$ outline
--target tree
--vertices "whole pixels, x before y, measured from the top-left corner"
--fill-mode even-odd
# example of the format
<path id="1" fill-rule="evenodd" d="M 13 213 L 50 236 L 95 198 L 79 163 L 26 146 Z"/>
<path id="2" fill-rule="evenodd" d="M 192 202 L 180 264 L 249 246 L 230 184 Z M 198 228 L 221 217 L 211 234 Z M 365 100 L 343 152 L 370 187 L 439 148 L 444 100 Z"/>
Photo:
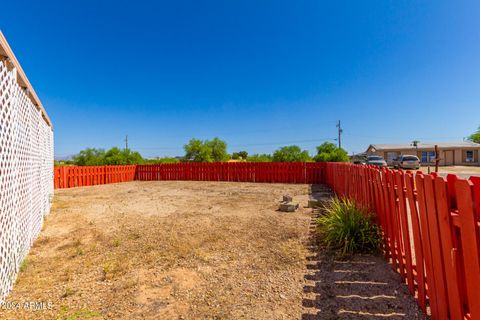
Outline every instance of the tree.
<path id="1" fill-rule="evenodd" d="M 88 148 L 80 151 L 79 154 L 73 157 L 73 161 L 74 165 L 83 166 L 96 166 L 103 165 L 103 157 L 105 153 L 105 150 L 103 149 Z"/>
<path id="2" fill-rule="evenodd" d="M 211 157 L 214 162 L 221 162 L 228 161 L 230 157 L 229 156 L 227 152 L 227 146 L 226 142 L 223 141 L 218 138 L 214 138 L 213 140 L 209 141 L 208 140 L 204 143 L 209 147 L 211 153 Z"/>
<path id="3" fill-rule="evenodd" d="M 470 135 L 468 139 L 473 142 L 478 143 L 480 143 L 480 126 L 479 126 L 476 132 Z"/>
<path id="4" fill-rule="evenodd" d="M 308 152 L 309 151 L 303 150 L 302 152 L 301 148 L 295 145 L 291 145 L 293 146 L 286 146 L 279 149 L 274 152 L 273 155 L 272 161 L 275 162 L 304 162 L 311 161 L 311 158 Z"/>
<path id="5" fill-rule="evenodd" d="M 122 149 L 122 150 L 117 147 L 113 147 L 104 154 L 103 161 L 103 165 L 119 165 L 140 164 L 144 162 L 143 157 L 137 152 L 133 152 L 129 149 Z"/>
<path id="6" fill-rule="evenodd" d="M 247 161 L 250 162 L 272 162 L 272 155 L 268 154 L 254 154 L 252 155 L 247 157 Z"/>
<path id="7" fill-rule="evenodd" d="M 219 162 L 226 161 L 230 158 L 227 152 L 227 144 L 223 141 L 217 138 L 215 138 L 210 141 L 208 140 L 203 141 L 198 139 L 191 139 L 188 144 L 184 145 L 185 154 L 185 158 L 187 161 L 202 162 Z"/>
<path id="8" fill-rule="evenodd" d="M 237 152 L 233 152 L 232 155 L 232 159 L 237 160 L 239 159 L 246 160 L 248 156 L 248 152 L 246 151 L 241 151 Z"/>
<path id="9" fill-rule="evenodd" d="M 317 147 L 317 154 L 314 158 L 314 161 L 319 162 L 348 162 L 349 158 L 347 152 L 343 149 L 338 147 L 332 143 L 326 142 L 321 145 Z"/>
<path id="10" fill-rule="evenodd" d="M 132 151 L 129 149 L 121 149 L 114 147 L 107 151 L 107 152 L 103 149 L 88 148 L 79 152 L 80 153 L 73 158 L 73 164 L 80 166 L 90 166 L 113 165 L 118 165 L 139 164 L 144 163 L 144 159 L 138 152 Z"/>
<path id="11" fill-rule="evenodd" d="M 248 156 L 248 152 L 246 151 L 239 151 L 238 153 L 241 159 L 246 160 Z"/>
<path id="12" fill-rule="evenodd" d="M 125 149 L 124 152 L 126 159 L 127 164 L 140 164 L 144 163 L 144 160 L 140 153 L 136 151 L 132 151 L 129 149 Z"/>
<path id="13" fill-rule="evenodd" d="M 104 158 L 103 164 L 106 165 L 121 165 L 123 161 L 123 156 L 121 150 L 117 147 L 113 147 L 105 153 Z"/>
<path id="14" fill-rule="evenodd" d="M 212 162 L 211 153 L 207 145 L 202 141 L 198 139 L 191 139 L 188 144 L 184 145 L 185 154 L 185 158 L 187 161 L 202 162 Z"/>

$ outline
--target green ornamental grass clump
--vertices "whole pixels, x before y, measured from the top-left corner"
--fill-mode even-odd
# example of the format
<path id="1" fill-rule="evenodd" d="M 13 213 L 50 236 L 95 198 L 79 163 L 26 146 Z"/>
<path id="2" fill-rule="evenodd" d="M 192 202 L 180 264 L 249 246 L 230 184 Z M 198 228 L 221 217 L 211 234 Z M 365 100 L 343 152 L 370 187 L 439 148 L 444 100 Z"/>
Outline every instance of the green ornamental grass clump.
<path id="1" fill-rule="evenodd" d="M 326 246 L 340 250 L 344 254 L 349 254 L 370 252 L 374 252 L 379 249 L 381 242 L 381 232 L 379 227 L 374 221 L 373 214 L 361 207 L 351 200 L 345 199 L 334 198 L 329 204 L 325 206 L 323 215 L 316 220 L 322 235 L 322 241 Z"/>

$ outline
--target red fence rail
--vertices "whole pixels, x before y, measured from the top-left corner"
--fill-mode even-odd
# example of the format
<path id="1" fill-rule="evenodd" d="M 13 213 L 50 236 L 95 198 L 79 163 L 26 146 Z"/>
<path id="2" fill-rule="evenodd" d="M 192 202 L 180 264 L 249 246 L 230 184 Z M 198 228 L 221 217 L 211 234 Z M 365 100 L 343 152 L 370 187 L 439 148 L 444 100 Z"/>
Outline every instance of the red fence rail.
<path id="1" fill-rule="evenodd" d="M 54 186 L 56 189 L 61 188 L 67 188 L 96 185 L 130 181 L 133 181 L 135 177 L 136 165 L 126 165 L 124 166 L 69 166 L 55 167 L 54 174 Z"/>
<path id="2" fill-rule="evenodd" d="M 328 163 L 326 170 L 326 181 L 338 195 L 352 198 L 375 212 L 383 231 L 385 256 L 406 283 L 412 295 L 416 296 L 422 309 L 426 312 L 428 304 L 433 319 L 480 319 L 480 299 L 475 295 L 480 285 L 480 177 L 473 177 L 468 180 L 460 179 L 454 175 L 449 175 L 445 178 L 432 174 L 412 173 L 357 165 Z"/>

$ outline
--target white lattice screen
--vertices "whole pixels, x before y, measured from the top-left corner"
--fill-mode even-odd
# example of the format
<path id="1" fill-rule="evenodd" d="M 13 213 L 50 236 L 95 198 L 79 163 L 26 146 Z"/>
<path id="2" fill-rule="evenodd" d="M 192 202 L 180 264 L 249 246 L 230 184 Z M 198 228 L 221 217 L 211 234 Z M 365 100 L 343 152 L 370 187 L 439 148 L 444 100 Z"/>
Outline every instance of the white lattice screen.
<path id="1" fill-rule="evenodd" d="M 44 120 L 41 113 L 34 105 L 22 88 L 16 83 L 16 69 L 9 71 L 3 62 L 0 62 L 0 301 L 3 301 L 13 285 L 22 262 L 41 229 L 44 217 L 49 212 L 51 199 L 53 195 L 53 130 Z"/>

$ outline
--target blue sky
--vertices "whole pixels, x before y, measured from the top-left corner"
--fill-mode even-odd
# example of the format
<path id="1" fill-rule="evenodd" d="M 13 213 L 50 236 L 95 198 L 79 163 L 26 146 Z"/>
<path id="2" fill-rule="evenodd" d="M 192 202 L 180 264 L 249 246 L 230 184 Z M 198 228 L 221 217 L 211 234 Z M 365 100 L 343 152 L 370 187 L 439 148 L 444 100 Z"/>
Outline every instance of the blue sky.
<path id="1" fill-rule="evenodd" d="M 318 144 L 336 137 L 335 122 L 340 119 L 344 128 L 343 145 L 350 153 L 364 151 L 370 143 L 394 143 L 411 141 L 460 140 L 475 130 L 480 123 L 480 1 L 152 1 L 9 1 L 1 5 L 0 26 L 47 110 L 55 126 L 55 155 L 62 156 L 73 154 L 86 147 L 103 147 L 122 146 L 126 133 L 131 147 L 146 156 L 183 155 L 182 146 L 192 137 L 207 139 L 217 136 L 229 142 L 229 151 L 270 152 L 281 146 L 295 143 L 312 152 Z"/>

